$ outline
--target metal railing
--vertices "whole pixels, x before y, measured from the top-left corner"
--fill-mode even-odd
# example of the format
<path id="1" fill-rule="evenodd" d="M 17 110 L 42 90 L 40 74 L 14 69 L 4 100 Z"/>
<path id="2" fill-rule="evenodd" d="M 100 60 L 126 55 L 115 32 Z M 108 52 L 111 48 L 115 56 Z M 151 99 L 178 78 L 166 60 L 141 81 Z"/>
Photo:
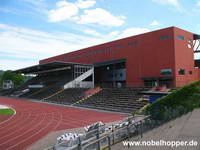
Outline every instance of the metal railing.
<path id="1" fill-rule="evenodd" d="M 150 116 L 147 116 L 143 118 L 136 121 L 134 117 L 128 118 L 125 120 L 129 123 L 120 127 L 114 128 L 114 124 L 112 125 L 112 129 L 107 132 L 104 131 L 105 127 L 101 127 L 99 128 L 86 133 L 85 137 L 81 139 L 80 137 L 76 144 L 74 142 L 74 145 L 70 147 L 69 148 L 69 143 L 66 141 L 64 141 L 55 145 L 52 149 L 55 150 L 97 150 L 106 149 L 111 150 L 111 146 L 126 139 L 129 139 L 134 136 L 138 136 L 138 134 L 141 138 L 143 137 L 143 133 L 147 128 L 151 128 L 152 126 L 152 124 Z"/>

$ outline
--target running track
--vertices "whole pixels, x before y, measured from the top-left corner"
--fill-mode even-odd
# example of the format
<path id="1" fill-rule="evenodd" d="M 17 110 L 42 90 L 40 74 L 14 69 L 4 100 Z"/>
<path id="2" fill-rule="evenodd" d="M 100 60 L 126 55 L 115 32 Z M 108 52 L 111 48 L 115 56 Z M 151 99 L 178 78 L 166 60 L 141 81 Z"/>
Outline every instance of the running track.
<path id="1" fill-rule="evenodd" d="M 30 145 L 37 141 L 52 131 L 54 131 L 72 128 L 76 128 L 84 126 L 99 121 L 106 122 L 110 122 L 122 119 L 126 116 L 125 115 L 103 112 L 67 107 L 53 105 L 22 100 L 18 100 L 11 98 L 0 97 L 0 104 L 9 106 L 15 109 L 17 113 L 15 115 L 5 122 L 0 123 L 0 150 L 19 150 L 26 149 Z"/>

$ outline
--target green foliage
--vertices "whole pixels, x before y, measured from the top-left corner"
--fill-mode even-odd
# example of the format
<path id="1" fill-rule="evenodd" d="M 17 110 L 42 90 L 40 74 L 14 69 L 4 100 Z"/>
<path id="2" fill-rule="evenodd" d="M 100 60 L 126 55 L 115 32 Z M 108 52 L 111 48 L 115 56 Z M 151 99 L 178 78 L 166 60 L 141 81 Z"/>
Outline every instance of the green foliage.
<path id="1" fill-rule="evenodd" d="M 9 70 L 7 71 L 6 71 L 2 74 L 0 82 L 1 82 L 1 86 L 2 85 L 4 80 L 12 80 L 14 84 L 14 87 L 17 87 L 24 83 L 24 80 L 25 82 L 26 78 L 20 74 L 13 73 L 13 72 Z"/>
<path id="2" fill-rule="evenodd" d="M 0 70 L 0 87 L 2 87 L 2 78 L 4 71 Z"/>
<path id="3" fill-rule="evenodd" d="M 199 108 L 200 106 L 200 81 L 197 81 L 178 89 L 172 91 L 172 93 L 159 99 L 150 105 L 146 107 L 145 113 L 152 116 L 154 119 L 161 120 L 169 120 L 174 119 L 188 112 L 194 110 L 192 109 Z"/>
<path id="4" fill-rule="evenodd" d="M 14 110 L 10 109 L 0 109 L 0 115 L 11 115 L 15 113 Z"/>

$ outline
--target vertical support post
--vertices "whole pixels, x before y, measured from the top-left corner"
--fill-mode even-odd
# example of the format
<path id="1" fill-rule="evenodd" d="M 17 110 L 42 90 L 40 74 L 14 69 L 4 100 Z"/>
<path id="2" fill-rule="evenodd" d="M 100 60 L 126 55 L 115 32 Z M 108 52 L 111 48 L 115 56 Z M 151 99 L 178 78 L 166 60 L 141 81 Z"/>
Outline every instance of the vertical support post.
<path id="1" fill-rule="evenodd" d="M 129 124 L 127 125 L 127 129 L 128 141 L 130 141 L 130 135 Z M 128 143 L 128 148 L 130 148 L 130 145 Z"/>
<path id="2" fill-rule="evenodd" d="M 82 150 L 82 145 L 80 136 L 79 135 L 78 142 L 78 150 Z"/>
<path id="3" fill-rule="evenodd" d="M 76 77 L 77 69 L 77 65 L 75 65 L 74 68 L 73 81 Z"/>
<path id="4" fill-rule="evenodd" d="M 74 76 L 74 70 L 75 72 L 74 67 L 75 66 L 71 66 L 71 79 L 69 80 L 73 80 Z"/>
<path id="5" fill-rule="evenodd" d="M 94 81 L 94 66 L 93 68 L 93 72 L 92 77 L 93 87 L 93 89 L 95 84 Z"/>
<path id="6" fill-rule="evenodd" d="M 130 132 L 129 128 L 130 124 L 130 118 L 128 118 L 128 122 L 127 129 L 128 140 L 130 140 Z"/>
<path id="7" fill-rule="evenodd" d="M 138 123 L 135 123 L 135 126 L 137 135 L 139 135 Z"/>
<path id="8" fill-rule="evenodd" d="M 116 143 L 115 142 L 114 129 L 114 125 L 112 123 L 112 132 L 113 142 L 112 140 L 113 143 L 112 144 Z"/>
<path id="9" fill-rule="evenodd" d="M 149 118 L 151 130 L 153 127 L 154 129 L 152 117 Z"/>
<path id="10" fill-rule="evenodd" d="M 108 138 L 108 150 L 111 150 L 111 140 L 110 136 L 106 137 Z"/>
<path id="11" fill-rule="evenodd" d="M 100 150 L 100 140 L 99 142 L 100 135 L 99 130 L 99 126 L 98 124 L 97 133 L 97 141 L 98 139 L 97 146 L 97 150 Z"/>
<path id="12" fill-rule="evenodd" d="M 116 83 L 115 70 L 115 64 L 113 64 L 113 87 L 116 88 Z"/>
<path id="13" fill-rule="evenodd" d="M 128 116 L 128 124 L 131 124 L 131 120 Z"/>
<path id="14" fill-rule="evenodd" d="M 143 137 L 143 122 L 141 120 L 140 126 L 140 130 L 141 138 Z"/>

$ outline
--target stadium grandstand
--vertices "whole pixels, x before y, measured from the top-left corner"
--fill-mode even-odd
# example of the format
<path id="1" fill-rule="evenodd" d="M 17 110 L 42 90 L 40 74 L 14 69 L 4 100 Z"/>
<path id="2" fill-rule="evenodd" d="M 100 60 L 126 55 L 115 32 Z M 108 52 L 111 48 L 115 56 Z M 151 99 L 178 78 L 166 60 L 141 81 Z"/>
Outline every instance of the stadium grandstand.
<path id="1" fill-rule="evenodd" d="M 34 77 L 18 88 L 2 91 L 0 95 L 12 96 L 30 99 L 35 99 L 48 102 L 85 107 L 125 112 L 134 112 L 141 108 L 149 102 L 142 98 L 143 96 L 141 92 L 157 86 L 169 88 L 176 88 L 200 79 L 199 61 L 194 59 L 194 53 L 199 52 L 200 39 L 200 35 L 194 34 L 176 27 L 167 28 L 130 37 L 87 48 L 53 57 L 42 60 L 40 60 L 38 65 L 32 66 L 14 71 L 15 73 L 36 75 Z"/>

